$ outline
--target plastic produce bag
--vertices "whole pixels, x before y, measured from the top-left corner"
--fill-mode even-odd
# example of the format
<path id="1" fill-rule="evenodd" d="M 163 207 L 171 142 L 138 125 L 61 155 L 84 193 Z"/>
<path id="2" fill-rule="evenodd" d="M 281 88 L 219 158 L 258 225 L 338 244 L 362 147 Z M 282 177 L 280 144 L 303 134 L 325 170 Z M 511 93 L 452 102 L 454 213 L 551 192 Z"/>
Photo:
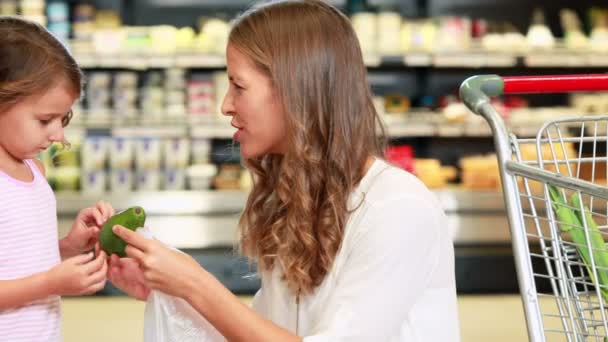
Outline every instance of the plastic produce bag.
<path id="1" fill-rule="evenodd" d="M 166 294 L 160 291 L 152 290 L 148 298 L 145 307 L 144 320 L 144 342 L 214 342 L 225 341 L 224 337 L 201 315 L 187 302 L 183 299 Z M 153 238 L 153 235 L 148 228 L 141 228 L 136 231 L 148 238 Z"/>

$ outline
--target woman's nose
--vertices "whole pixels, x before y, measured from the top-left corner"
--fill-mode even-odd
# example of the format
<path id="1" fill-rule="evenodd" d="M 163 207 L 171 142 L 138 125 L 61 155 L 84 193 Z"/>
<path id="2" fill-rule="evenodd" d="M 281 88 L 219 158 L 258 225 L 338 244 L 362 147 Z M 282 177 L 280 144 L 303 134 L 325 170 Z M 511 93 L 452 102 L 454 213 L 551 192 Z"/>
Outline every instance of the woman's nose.
<path id="1" fill-rule="evenodd" d="M 230 90 L 228 90 L 225 95 L 222 103 L 221 110 L 223 115 L 230 116 L 234 115 L 234 107 L 232 97 L 230 93 Z"/>

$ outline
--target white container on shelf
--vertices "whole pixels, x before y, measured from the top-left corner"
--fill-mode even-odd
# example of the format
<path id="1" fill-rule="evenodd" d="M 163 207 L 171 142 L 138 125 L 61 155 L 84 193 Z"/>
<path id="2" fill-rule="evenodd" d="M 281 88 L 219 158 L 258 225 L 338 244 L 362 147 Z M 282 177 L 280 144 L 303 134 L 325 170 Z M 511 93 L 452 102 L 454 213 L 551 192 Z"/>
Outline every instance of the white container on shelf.
<path id="1" fill-rule="evenodd" d="M 108 158 L 110 141 L 109 137 L 99 137 L 87 136 L 84 141 L 81 150 L 81 165 L 84 170 L 100 170 L 104 169 L 106 162 Z"/>
<path id="2" fill-rule="evenodd" d="M 163 172 L 163 181 L 162 188 L 165 190 L 184 190 L 186 186 L 186 173 L 184 169 L 168 169 Z"/>
<path id="3" fill-rule="evenodd" d="M 191 140 L 192 160 L 192 164 L 202 164 L 210 162 L 211 151 L 211 147 L 212 147 L 210 139 L 199 138 L 195 138 Z"/>
<path id="4" fill-rule="evenodd" d="M 402 17 L 398 12 L 388 11 L 385 11 L 378 13 L 377 24 L 378 35 L 377 44 L 377 50 L 380 55 L 397 55 L 403 52 L 401 45 L 401 37 L 400 37 L 402 22 Z"/>
<path id="5" fill-rule="evenodd" d="M 161 140 L 157 138 L 146 137 L 136 140 L 135 145 L 135 154 L 136 168 L 139 170 L 156 170 L 160 168 L 161 152 Z"/>
<path id="6" fill-rule="evenodd" d="M 107 173 L 103 170 L 83 170 L 81 177 L 81 189 L 83 194 L 92 195 L 98 195 L 103 194 L 106 190 L 107 178 Z"/>
<path id="7" fill-rule="evenodd" d="M 132 171 L 127 169 L 125 170 L 115 169 L 110 172 L 110 188 L 113 193 L 127 193 L 132 191 L 133 187 L 134 175 Z"/>
<path id="8" fill-rule="evenodd" d="M 190 189 L 195 190 L 205 190 L 210 188 L 212 184 L 213 178 L 217 173 L 217 166 L 213 164 L 197 164 L 189 167 L 186 171 L 187 176 Z"/>
<path id="9" fill-rule="evenodd" d="M 110 165 L 112 169 L 130 169 L 132 165 L 132 161 L 134 156 L 134 152 L 133 141 L 130 139 L 122 137 L 113 137 L 113 138 L 110 144 Z"/>
<path id="10" fill-rule="evenodd" d="M 156 170 L 138 170 L 136 173 L 136 182 L 135 186 L 137 191 L 158 191 L 160 188 L 160 181 L 161 175 L 160 171 Z"/>
<path id="11" fill-rule="evenodd" d="M 165 168 L 170 169 L 183 169 L 188 165 L 190 157 L 190 140 L 185 138 L 173 138 L 164 140 L 163 144 L 164 164 Z"/>

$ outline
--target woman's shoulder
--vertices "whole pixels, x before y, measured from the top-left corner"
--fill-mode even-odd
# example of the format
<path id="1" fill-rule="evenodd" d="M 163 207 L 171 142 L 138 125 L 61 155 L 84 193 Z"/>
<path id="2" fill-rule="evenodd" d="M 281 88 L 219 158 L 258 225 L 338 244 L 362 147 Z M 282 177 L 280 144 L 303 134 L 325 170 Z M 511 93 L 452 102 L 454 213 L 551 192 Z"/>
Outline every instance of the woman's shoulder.
<path id="1" fill-rule="evenodd" d="M 366 192 L 366 199 L 374 203 L 398 200 L 401 199 L 405 200 L 415 198 L 422 200 L 424 199 L 435 202 L 436 198 L 434 194 L 414 175 L 405 170 L 386 161 L 378 159 L 373 168 L 374 174 L 370 175 L 369 188 Z"/>

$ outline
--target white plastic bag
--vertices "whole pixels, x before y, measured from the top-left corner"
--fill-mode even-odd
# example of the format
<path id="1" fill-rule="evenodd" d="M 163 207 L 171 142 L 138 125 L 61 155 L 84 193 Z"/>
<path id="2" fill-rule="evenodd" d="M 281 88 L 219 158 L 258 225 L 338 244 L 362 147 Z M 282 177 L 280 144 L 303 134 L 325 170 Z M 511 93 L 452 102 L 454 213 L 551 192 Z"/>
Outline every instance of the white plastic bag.
<path id="1" fill-rule="evenodd" d="M 214 342 L 225 341 L 224 337 L 201 315 L 187 302 L 183 299 L 166 294 L 160 291 L 152 290 L 147 300 L 144 315 L 144 342 Z M 149 228 L 141 228 L 136 231 L 149 239 L 154 237 Z"/>
<path id="2" fill-rule="evenodd" d="M 225 341 L 224 337 L 207 321 L 183 299 L 171 296 L 158 291 L 152 291 L 147 301 L 144 316 L 144 342 L 208 342 Z"/>

